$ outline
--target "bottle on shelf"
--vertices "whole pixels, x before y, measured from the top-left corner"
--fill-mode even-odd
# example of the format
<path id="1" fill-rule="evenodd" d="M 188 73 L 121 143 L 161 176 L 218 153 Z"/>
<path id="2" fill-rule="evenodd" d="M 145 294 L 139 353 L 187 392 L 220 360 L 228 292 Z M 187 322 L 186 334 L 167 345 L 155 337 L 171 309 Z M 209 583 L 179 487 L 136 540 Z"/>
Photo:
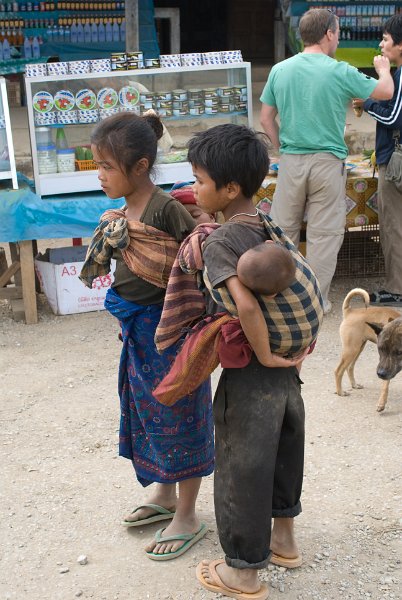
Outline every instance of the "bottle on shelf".
<path id="1" fill-rule="evenodd" d="M 99 40 L 98 35 L 98 26 L 96 22 L 95 20 L 91 25 L 91 44 L 98 43 Z"/>
<path id="2" fill-rule="evenodd" d="M 66 44 L 70 44 L 71 40 L 71 27 L 67 19 L 64 19 L 64 43 Z"/>
<path id="3" fill-rule="evenodd" d="M 0 62 L 3 62 L 4 61 L 3 50 L 3 45 L 1 41 L 0 44 Z"/>
<path id="4" fill-rule="evenodd" d="M 23 48 L 24 53 L 24 57 L 27 59 L 31 59 L 32 57 L 32 47 L 28 37 L 26 37 L 24 41 Z"/>
<path id="5" fill-rule="evenodd" d="M 32 58 L 40 58 L 40 46 L 38 38 L 35 36 L 34 35 L 32 42 Z"/>
<path id="6" fill-rule="evenodd" d="M 77 42 L 80 44 L 84 42 L 84 29 L 82 24 L 81 19 L 78 21 L 77 28 Z"/>
<path id="7" fill-rule="evenodd" d="M 70 32 L 70 42 L 73 44 L 77 43 L 78 39 L 78 34 L 76 21 L 74 20 L 73 20 L 71 25 Z"/>
<path id="8" fill-rule="evenodd" d="M 57 129 L 56 138 L 56 150 L 61 150 L 69 148 L 66 135 L 63 127 Z"/>
<path id="9" fill-rule="evenodd" d="M 111 24 L 110 20 L 107 20 L 105 28 L 105 34 L 106 42 L 112 42 L 113 40 L 113 35 L 112 22 Z"/>
<path id="10" fill-rule="evenodd" d="M 126 34 L 126 24 L 125 19 L 123 19 L 121 20 L 120 29 L 120 40 L 121 42 L 125 42 Z"/>
<path id="11" fill-rule="evenodd" d="M 90 44 L 91 42 L 91 26 L 88 18 L 86 21 L 84 27 L 84 40 L 85 44 Z"/>
<path id="12" fill-rule="evenodd" d="M 106 40 L 105 30 L 105 26 L 102 19 L 99 20 L 98 31 L 98 41 L 101 42 L 105 42 Z"/>
<path id="13" fill-rule="evenodd" d="M 119 42 L 120 40 L 120 30 L 119 25 L 117 21 L 117 19 L 113 19 L 112 32 L 112 38 L 113 42 Z"/>
<path id="14" fill-rule="evenodd" d="M 6 61 L 10 60 L 11 58 L 11 52 L 10 45 L 7 38 L 5 38 L 2 45 L 3 53 L 3 60 Z"/>

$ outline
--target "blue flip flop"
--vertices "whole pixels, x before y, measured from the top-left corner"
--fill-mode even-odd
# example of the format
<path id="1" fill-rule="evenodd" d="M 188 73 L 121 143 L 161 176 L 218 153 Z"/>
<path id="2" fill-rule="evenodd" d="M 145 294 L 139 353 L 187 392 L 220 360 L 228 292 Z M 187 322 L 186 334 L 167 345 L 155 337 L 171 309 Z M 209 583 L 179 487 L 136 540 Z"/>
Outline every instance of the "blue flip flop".
<path id="1" fill-rule="evenodd" d="M 202 523 L 198 531 L 193 534 L 178 534 L 164 537 L 162 534 L 165 529 L 160 529 L 156 532 L 155 537 L 156 544 L 165 542 L 182 540 L 186 542 L 176 551 L 163 554 L 158 554 L 151 552 L 146 552 L 147 556 L 152 560 L 159 561 L 164 561 L 173 559 L 183 554 L 199 540 L 207 534 L 207 528 L 206 524 Z"/>
<path id="2" fill-rule="evenodd" d="M 137 527 L 168 519 L 172 519 L 174 517 L 175 511 L 171 511 L 159 505 L 155 504 L 143 504 L 138 506 L 133 510 L 131 514 L 135 514 L 136 512 L 142 508 L 150 508 L 154 510 L 157 514 L 135 521 L 122 520 L 122 525 L 129 527 Z"/>

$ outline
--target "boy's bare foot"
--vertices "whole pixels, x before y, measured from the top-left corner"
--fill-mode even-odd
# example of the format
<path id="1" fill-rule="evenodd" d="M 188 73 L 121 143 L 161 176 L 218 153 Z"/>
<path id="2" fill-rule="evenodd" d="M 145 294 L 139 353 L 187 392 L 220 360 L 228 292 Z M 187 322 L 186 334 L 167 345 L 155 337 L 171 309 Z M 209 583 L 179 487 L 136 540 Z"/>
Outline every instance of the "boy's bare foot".
<path id="1" fill-rule="evenodd" d="M 290 559 L 294 559 L 294 563 L 290 562 L 286 565 L 282 566 L 300 566 L 301 562 L 301 557 L 294 536 L 294 518 L 275 518 L 271 536 L 270 548 L 273 554 L 279 558 Z"/>
<path id="2" fill-rule="evenodd" d="M 259 581 L 258 576 L 258 571 L 254 569 L 235 569 L 228 566 L 222 558 L 218 560 L 203 560 L 197 567 L 196 572 L 197 578 L 203 587 L 216 593 L 220 593 L 225 596 L 239 598 L 245 596 L 259 600 L 266 600 L 268 597 L 268 588 L 266 584 Z"/>
<path id="3" fill-rule="evenodd" d="M 182 517 L 176 513 L 173 519 L 163 532 L 163 537 L 185 534 L 193 534 L 199 531 L 201 524 L 197 517 Z M 175 552 L 181 548 L 186 542 L 185 540 L 174 540 L 158 544 L 154 538 L 145 548 L 145 552 L 156 554 L 167 554 Z"/>

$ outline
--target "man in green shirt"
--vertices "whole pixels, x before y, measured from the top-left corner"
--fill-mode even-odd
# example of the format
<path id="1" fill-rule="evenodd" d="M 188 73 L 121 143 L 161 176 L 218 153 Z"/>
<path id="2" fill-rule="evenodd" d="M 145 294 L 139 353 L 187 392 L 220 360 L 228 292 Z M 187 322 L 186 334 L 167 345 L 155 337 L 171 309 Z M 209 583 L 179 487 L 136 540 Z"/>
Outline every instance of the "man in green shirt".
<path id="1" fill-rule="evenodd" d="M 344 139 L 347 105 L 354 98 L 390 99 L 393 95 L 394 87 L 388 59 L 383 56 L 375 56 L 374 67 L 378 75 L 378 80 L 367 76 L 345 62 L 336 61 L 334 57 L 339 41 L 339 24 L 337 16 L 327 9 L 310 9 L 301 17 L 299 29 L 304 48 L 303 52 L 275 65 L 272 69 L 261 96 L 261 123 L 275 149 L 279 149 L 281 156 L 277 183 L 271 215 L 274 220 L 298 247 L 303 216 L 307 216 L 307 235 L 306 256 L 319 281 L 324 301 L 324 312 L 328 313 L 331 309 L 328 294 L 332 278 L 335 271 L 338 253 L 343 241 L 346 219 L 345 188 L 346 173 L 344 160 L 348 152 Z M 280 119 L 280 128 L 276 119 L 277 114 Z"/>

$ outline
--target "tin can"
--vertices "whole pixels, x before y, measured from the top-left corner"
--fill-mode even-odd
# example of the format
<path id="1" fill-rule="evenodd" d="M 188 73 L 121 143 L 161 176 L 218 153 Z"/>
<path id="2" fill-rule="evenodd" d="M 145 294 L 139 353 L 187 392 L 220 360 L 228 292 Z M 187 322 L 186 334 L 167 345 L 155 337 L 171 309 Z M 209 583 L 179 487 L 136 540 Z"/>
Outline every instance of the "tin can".
<path id="1" fill-rule="evenodd" d="M 169 117 L 173 116 L 173 112 L 172 108 L 164 108 L 160 107 L 159 109 L 158 107 L 158 113 L 160 117 Z"/>
<path id="2" fill-rule="evenodd" d="M 175 101 L 183 101 L 187 100 L 188 96 L 187 91 L 183 89 L 176 89 L 172 91 L 172 99 Z"/>
<path id="3" fill-rule="evenodd" d="M 159 58 L 147 58 L 144 60 L 144 64 L 145 68 L 159 68 L 160 66 L 160 62 Z"/>
<path id="4" fill-rule="evenodd" d="M 173 107 L 172 102 L 173 101 L 160 101 L 162 102 L 157 102 L 157 108 L 159 109 L 168 110 L 172 110 Z"/>
<path id="5" fill-rule="evenodd" d="M 190 110 L 191 108 L 204 107 L 204 103 L 200 100 L 189 100 L 188 103 Z"/>
<path id="6" fill-rule="evenodd" d="M 217 92 L 220 97 L 231 96 L 233 95 L 233 87 L 227 86 L 222 86 L 217 89 Z"/>
<path id="7" fill-rule="evenodd" d="M 213 98 L 205 99 L 204 102 L 205 107 L 217 107 L 219 103 L 219 101 L 217 97 L 215 98 Z"/>
<path id="8" fill-rule="evenodd" d="M 188 89 L 188 99 L 195 100 L 197 100 L 202 99 L 203 95 L 203 91 L 201 89 L 195 88 L 192 88 Z"/>
<path id="9" fill-rule="evenodd" d="M 223 105 L 219 105 L 219 112 L 223 113 L 227 113 L 231 112 L 231 105 L 227 104 L 221 104 Z"/>
<path id="10" fill-rule="evenodd" d="M 172 100 L 172 92 L 170 91 L 160 91 L 155 93 L 156 100 L 161 102 L 170 101 Z"/>
<path id="11" fill-rule="evenodd" d="M 128 60 L 135 60 L 143 62 L 144 58 L 143 57 L 143 52 L 141 51 L 137 51 L 133 52 L 127 52 L 126 55 Z"/>
<path id="12" fill-rule="evenodd" d="M 235 100 L 234 109 L 235 110 L 241 112 L 245 112 L 247 109 L 247 103 L 245 102 L 236 102 Z"/>
<path id="13" fill-rule="evenodd" d="M 243 85 L 234 85 L 233 88 L 233 95 L 237 96 L 246 95 L 247 95 L 247 87 Z"/>
<path id="14" fill-rule="evenodd" d="M 116 64 L 117 63 L 125 63 L 127 59 L 127 56 L 125 52 L 121 53 L 111 53 L 111 62 Z"/>
<path id="15" fill-rule="evenodd" d="M 209 115 L 213 114 L 217 114 L 218 112 L 218 107 L 216 106 L 217 107 L 213 106 L 215 107 L 205 107 L 205 114 L 209 114 Z"/>
<path id="16" fill-rule="evenodd" d="M 199 105 L 200 106 L 194 106 L 189 108 L 189 114 L 194 116 L 204 114 L 205 110 L 203 106 Z"/>
<path id="17" fill-rule="evenodd" d="M 205 99 L 218 98 L 218 93 L 216 88 L 207 88 L 203 90 L 203 95 Z"/>
<path id="18" fill-rule="evenodd" d="M 177 117 L 185 116 L 188 115 L 188 108 L 173 108 L 173 115 Z"/>
<path id="19" fill-rule="evenodd" d="M 173 100 L 173 109 L 185 109 L 188 111 L 189 106 L 188 101 L 181 101 Z"/>
<path id="20" fill-rule="evenodd" d="M 127 70 L 138 70 L 142 68 L 142 63 L 139 62 L 141 61 L 130 59 L 128 59 L 127 62 Z"/>
<path id="21" fill-rule="evenodd" d="M 140 99 L 141 103 L 150 102 L 154 102 L 155 98 L 155 93 L 151 92 L 147 92 L 145 93 L 140 93 Z"/>

